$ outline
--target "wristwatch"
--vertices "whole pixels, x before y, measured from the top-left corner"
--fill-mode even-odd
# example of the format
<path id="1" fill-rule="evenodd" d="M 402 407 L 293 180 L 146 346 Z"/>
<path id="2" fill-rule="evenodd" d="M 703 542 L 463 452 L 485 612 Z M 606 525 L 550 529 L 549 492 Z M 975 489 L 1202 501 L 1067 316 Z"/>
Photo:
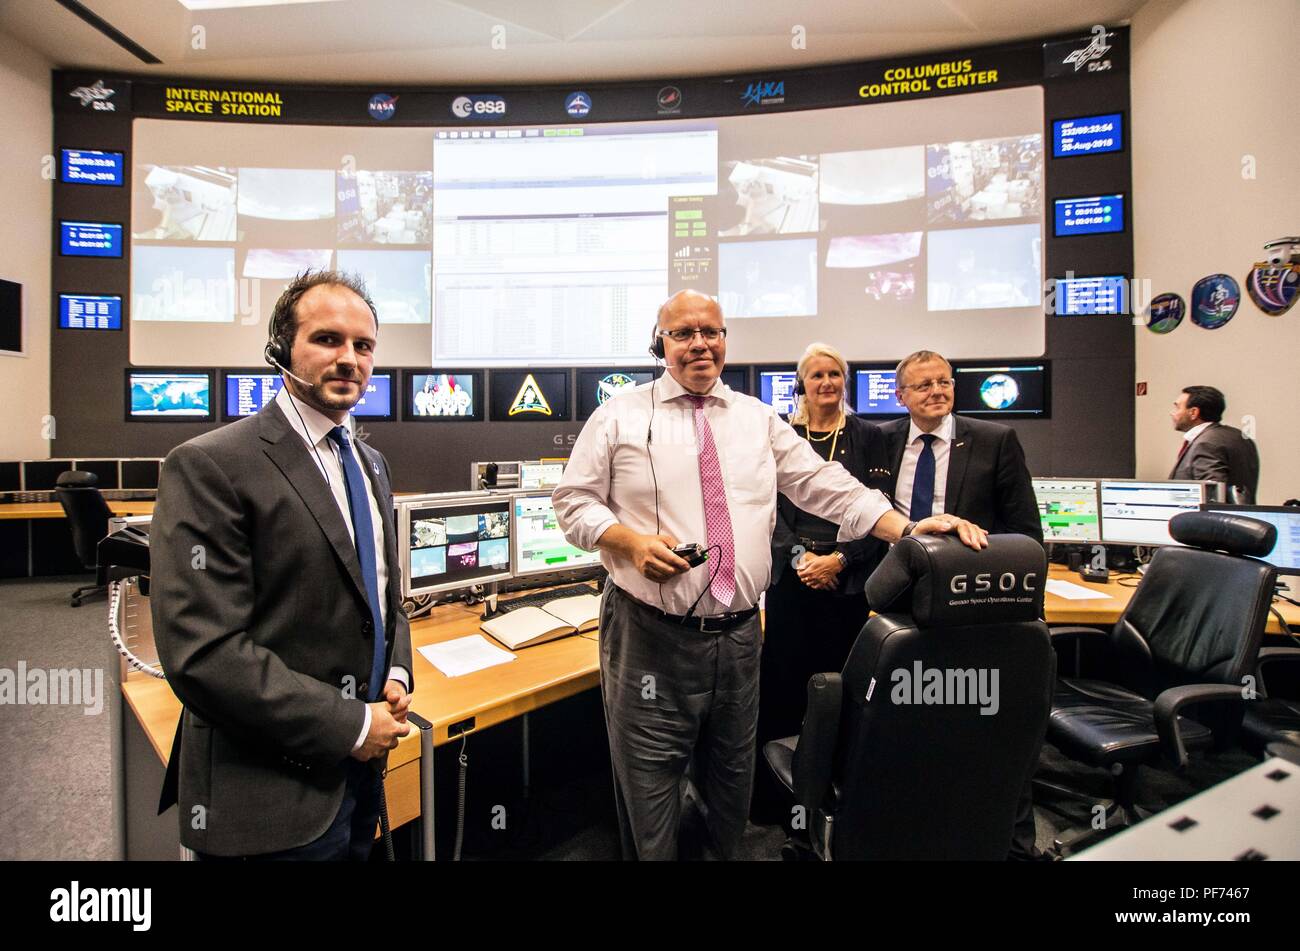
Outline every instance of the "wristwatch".
<path id="1" fill-rule="evenodd" d="M 904 528 L 899 539 L 907 537 L 914 531 L 918 523 L 915 521 L 909 521 Z"/>
<path id="2" fill-rule="evenodd" d="M 841 569 L 847 568 L 848 563 L 847 558 L 842 551 L 837 550 L 832 553 L 839 559 L 841 565 Z"/>

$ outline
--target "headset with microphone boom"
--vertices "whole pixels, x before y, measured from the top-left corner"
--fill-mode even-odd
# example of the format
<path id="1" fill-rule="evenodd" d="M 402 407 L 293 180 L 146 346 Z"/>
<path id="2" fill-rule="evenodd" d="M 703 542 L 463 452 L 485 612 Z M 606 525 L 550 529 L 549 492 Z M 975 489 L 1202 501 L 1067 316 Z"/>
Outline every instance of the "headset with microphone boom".
<path id="1" fill-rule="evenodd" d="M 287 365 L 291 363 L 291 342 L 279 332 L 279 313 L 273 313 L 269 330 L 269 338 L 264 350 L 264 359 L 270 365 L 280 370 L 282 373 L 310 389 L 312 384 L 292 372 Z M 313 442 L 311 447 L 327 484 L 333 490 L 329 474 L 317 447 Z M 289 400 L 305 432 L 307 428 L 294 398 Z"/>

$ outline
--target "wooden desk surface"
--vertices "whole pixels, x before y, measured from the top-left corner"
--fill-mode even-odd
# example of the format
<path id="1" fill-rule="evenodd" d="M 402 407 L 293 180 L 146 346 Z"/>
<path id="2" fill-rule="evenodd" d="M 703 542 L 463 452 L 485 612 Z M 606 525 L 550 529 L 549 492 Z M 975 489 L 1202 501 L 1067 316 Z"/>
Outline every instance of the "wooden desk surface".
<path id="1" fill-rule="evenodd" d="M 41 519 L 65 518 L 64 510 L 58 502 L 52 503 L 21 503 L 0 505 L 0 520 Z M 151 500 L 109 500 L 107 503 L 111 511 L 117 516 L 153 514 L 155 502 Z"/>
<path id="2" fill-rule="evenodd" d="M 1077 624 L 1106 627 L 1114 624 L 1123 612 L 1132 596 L 1136 586 L 1131 587 L 1118 583 L 1115 576 L 1105 584 L 1086 582 L 1078 574 L 1061 565 L 1050 565 L 1049 578 L 1069 582 L 1107 595 L 1108 599 L 1082 600 L 1069 600 L 1048 592 L 1045 598 L 1045 612 L 1047 621 L 1052 624 Z M 1274 605 L 1293 629 L 1300 627 L 1300 607 L 1276 599 Z M 1266 633 L 1282 635 L 1282 630 L 1276 618 L 1270 613 Z"/>

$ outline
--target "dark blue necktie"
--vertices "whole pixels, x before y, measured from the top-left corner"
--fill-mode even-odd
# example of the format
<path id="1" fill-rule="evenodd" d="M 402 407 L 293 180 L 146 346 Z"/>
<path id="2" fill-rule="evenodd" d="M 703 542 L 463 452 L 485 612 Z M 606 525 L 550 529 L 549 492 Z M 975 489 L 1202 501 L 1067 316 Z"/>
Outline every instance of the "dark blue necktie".
<path id="1" fill-rule="evenodd" d="M 378 589 L 377 561 L 366 479 L 352 451 L 347 430 L 341 424 L 330 431 L 328 437 L 338 445 L 346 480 L 346 486 L 357 553 L 369 603 L 374 633 L 369 699 L 374 700 L 380 697 L 384 684 L 385 632 L 380 609 L 380 597 Z"/>
<path id="2" fill-rule="evenodd" d="M 937 437 L 932 434 L 922 434 L 921 438 L 924 444 L 917 460 L 911 496 L 910 520 L 918 522 L 932 515 L 936 464 L 935 456 L 932 446 Z"/>

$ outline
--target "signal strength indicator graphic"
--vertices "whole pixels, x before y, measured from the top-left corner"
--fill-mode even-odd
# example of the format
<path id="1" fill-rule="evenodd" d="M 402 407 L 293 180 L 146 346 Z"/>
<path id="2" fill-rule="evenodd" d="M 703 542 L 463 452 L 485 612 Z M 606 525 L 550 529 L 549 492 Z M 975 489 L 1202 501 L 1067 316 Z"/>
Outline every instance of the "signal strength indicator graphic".
<path id="1" fill-rule="evenodd" d="M 683 247 L 674 253 L 674 257 L 683 259 L 691 257 L 691 249 L 689 245 Z"/>

